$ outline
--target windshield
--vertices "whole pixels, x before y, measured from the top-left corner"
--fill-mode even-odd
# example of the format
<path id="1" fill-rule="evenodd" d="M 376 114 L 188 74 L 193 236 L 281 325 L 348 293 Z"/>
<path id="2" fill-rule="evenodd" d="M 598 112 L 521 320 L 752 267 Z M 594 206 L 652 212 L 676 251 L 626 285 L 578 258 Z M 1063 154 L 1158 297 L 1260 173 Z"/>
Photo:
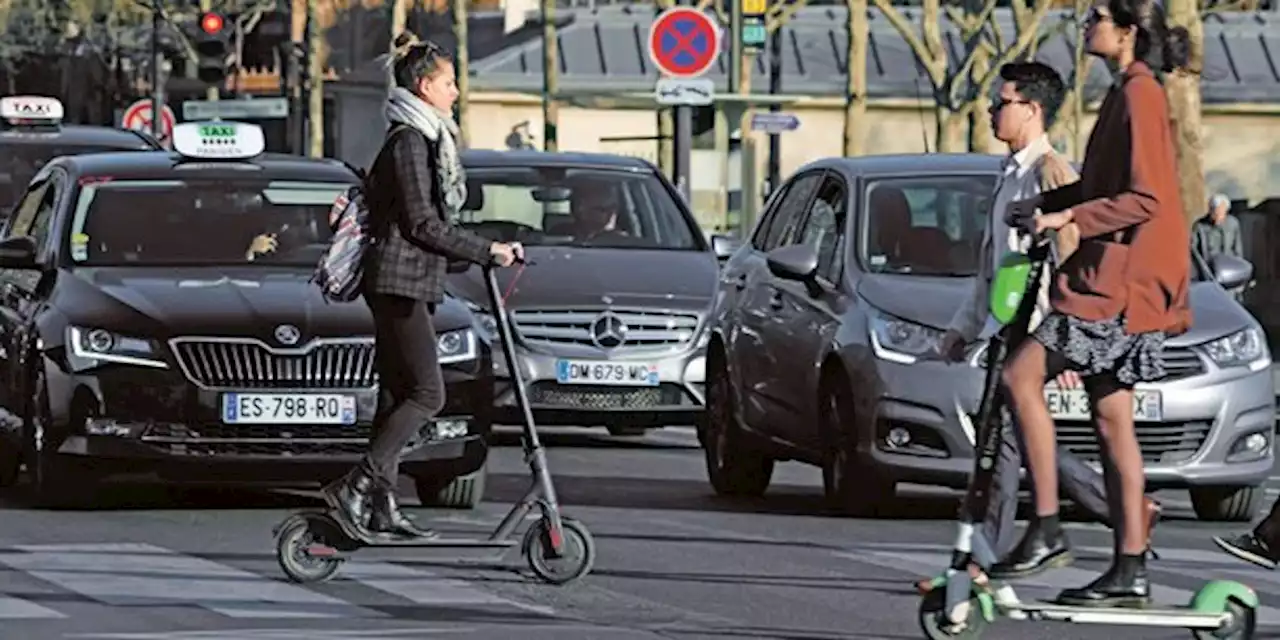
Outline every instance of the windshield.
<path id="1" fill-rule="evenodd" d="M 505 167 L 467 170 L 468 199 L 461 211 L 460 224 L 495 240 L 520 242 L 530 245 L 688 250 L 700 248 L 694 228 L 670 193 L 654 175 L 595 169 Z"/>
<path id="2" fill-rule="evenodd" d="M 0 208 L 4 208 L 2 215 L 7 216 L 10 210 L 22 196 L 30 181 L 45 164 L 55 157 L 100 152 L 122 151 L 121 147 L 109 147 L 82 145 L 25 143 L 7 144 L 0 145 Z"/>
<path id="3" fill-rule="evenodd" d="M 978 270 L 978 255 L 990 207 L 996 175 L 976 175 L 873 179 L 865 183 L 863 206 L 862 265 L 872 273 L 894 273 L 965 277 L 975 275 Z"/>
<path id="4" fill-rule="evenodd" d="M 69 241 L 71 259 L 77 264 L 98 266 L 117 265 L 187 266 L 257 264 L 315 267 L 333 236 L 328 223 L 328 213 L 336 197 L 351 185 L 342 183 L 290 182 L 238 178 L 213 180 L 203 179 L 149 181 L 117 180 L 83 185 L 75 211 Z"/>

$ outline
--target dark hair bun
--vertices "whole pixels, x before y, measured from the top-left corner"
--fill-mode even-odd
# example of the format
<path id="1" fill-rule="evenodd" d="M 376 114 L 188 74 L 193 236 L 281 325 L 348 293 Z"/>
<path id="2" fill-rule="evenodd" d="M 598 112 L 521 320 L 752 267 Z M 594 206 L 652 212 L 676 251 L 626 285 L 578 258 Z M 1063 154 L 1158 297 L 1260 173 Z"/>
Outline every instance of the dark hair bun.
<path id="1" fill-rule="evenodd" d="M 392 44 L 393 53 L 396 58 L 400 58 L 407 54 L 410 49 L 415 45 L 419 44 L 419 40 L 417 36 L 406 29 L 396 36 Z"/>
<path id="2" fill-rule="evenodd" d="M 1164 72 L 1170 72 L 1180 69 L 1186 69 L 1190 61 L 1190 35 L 1187 29 L 1181 26 L 1176 26 L 1168 29 L 1163 47 Z"/>

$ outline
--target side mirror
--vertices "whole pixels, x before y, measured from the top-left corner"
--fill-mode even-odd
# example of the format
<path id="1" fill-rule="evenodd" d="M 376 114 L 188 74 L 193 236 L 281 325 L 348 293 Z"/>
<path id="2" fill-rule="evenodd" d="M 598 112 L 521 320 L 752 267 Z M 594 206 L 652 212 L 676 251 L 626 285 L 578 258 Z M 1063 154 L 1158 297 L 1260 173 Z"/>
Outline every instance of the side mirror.
<path id="1" fill-rule="evenodd" d="M 1253 265 L 1247 260 L 1238 257 L 1227 255 L 1214 255 L 1209 262 L 1209 266 L 1214 278 L 1224 289 L 1231 291 L 1244 286 L 1253 278 Z"/>
<path id="2" fill-rule="evenodd" d="M 780 278 L 804 282 L 811 282 L 816 272 L 818 265 L 818 254 L 814 247 L 802 244 L 795 244 L 774 249 L 767 254 L 767 263 L 771 273 Z"/>
<path id="3" fill-rule="evenodd" d="M 36 260 L 37 246 L 35 240 L 28 236 L 16 236 L 0 241 L 0 267 L 4 268 L 25 269 L 32 269 L 37 267 Z"/>
<path id="4" fill-rule="evenodd" d="M 742 245 L 741 241 L 727 235 L 715 234 L 710 237 L 710 243 L 713 251 L 718 259 L 722 261 L 727 259 L 733 255 Z"/>

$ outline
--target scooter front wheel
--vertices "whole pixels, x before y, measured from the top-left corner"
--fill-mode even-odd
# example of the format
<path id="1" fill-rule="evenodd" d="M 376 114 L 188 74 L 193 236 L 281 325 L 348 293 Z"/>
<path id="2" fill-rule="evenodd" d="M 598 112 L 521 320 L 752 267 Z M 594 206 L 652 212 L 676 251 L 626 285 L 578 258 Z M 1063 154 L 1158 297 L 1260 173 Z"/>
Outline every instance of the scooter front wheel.
<path id="1" fill-rule="evenodd" d="M 1225 606 L 1225 612 L 1230 615 L 1230 620 L 1220 628 L 1213 630 L 1192 630 L 1193 637 L 1197 640 L 1251 640 L 1254 636 L 1256 624 L 1256 613 L 1255 608 L 1234 599 L 1230 599 Z"/>
<path id="2" fill-rule="evenodd" d="M 593 568 L 596 552 L 594 540 L 585 525 L 575 519 L 561 517 L 562 542 L 559 557 L 554 554 L 549 523 L 546 518 L 539 519 L 526 531 L 522 544 L 522 551 L 533 573 L 542 580 L 550 584 L 561 585 L 577 580 L 587 574 Z"/>
<path id="3" fill-rule="evenodd" d="M 289 579 L 296 583 L 318 583 L 330 579 L 341 566 L 342 560 L 336 556 L 337 550 L 330 546 L 335 534 L 339 531 L 336 525 L 326 524 L 323 518 L 304 515 L 295 515 L 281 525 L 277 537 L 276 552 L 278 564 Z"/>
<path id="4" fill-rule="evenodd" d="M 976 597 L 970 597 L 967 618 L 959 624 L 952 625 L 946 621 L 946 588 L 942 587 L 931 591 L 922 598 L 918 611 L 919 623 L 922 631 L 928 640 L 975 640 L 981 637 L 987 625 L 987 620 L 983 615 L 981 607 Z"/>

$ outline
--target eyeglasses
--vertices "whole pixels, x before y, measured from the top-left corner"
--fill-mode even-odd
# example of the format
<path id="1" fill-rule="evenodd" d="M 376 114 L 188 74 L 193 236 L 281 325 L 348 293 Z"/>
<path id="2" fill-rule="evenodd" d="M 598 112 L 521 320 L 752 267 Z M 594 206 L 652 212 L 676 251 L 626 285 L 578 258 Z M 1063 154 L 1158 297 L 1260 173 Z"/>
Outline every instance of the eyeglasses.
<path id="1" fill-rule="evenodd" d="M 1111 15 L 1103 13 L 1096 8 L 1090 10 L 1082 22 L 1082 26 L 1087 28 L 1099 23 L 1112 21 L 1114 19 Z"/>
<path id="2" fill-rule="evenodd" d="M 1014 99 L 1012 100 L 1003 98 L 999 98 L 989 106 L 989 111 L 992 113 L 996 113 L 1008 105 L 1013 104 L 1030 104 L 1030 101 L 1022 99 Z"/>

